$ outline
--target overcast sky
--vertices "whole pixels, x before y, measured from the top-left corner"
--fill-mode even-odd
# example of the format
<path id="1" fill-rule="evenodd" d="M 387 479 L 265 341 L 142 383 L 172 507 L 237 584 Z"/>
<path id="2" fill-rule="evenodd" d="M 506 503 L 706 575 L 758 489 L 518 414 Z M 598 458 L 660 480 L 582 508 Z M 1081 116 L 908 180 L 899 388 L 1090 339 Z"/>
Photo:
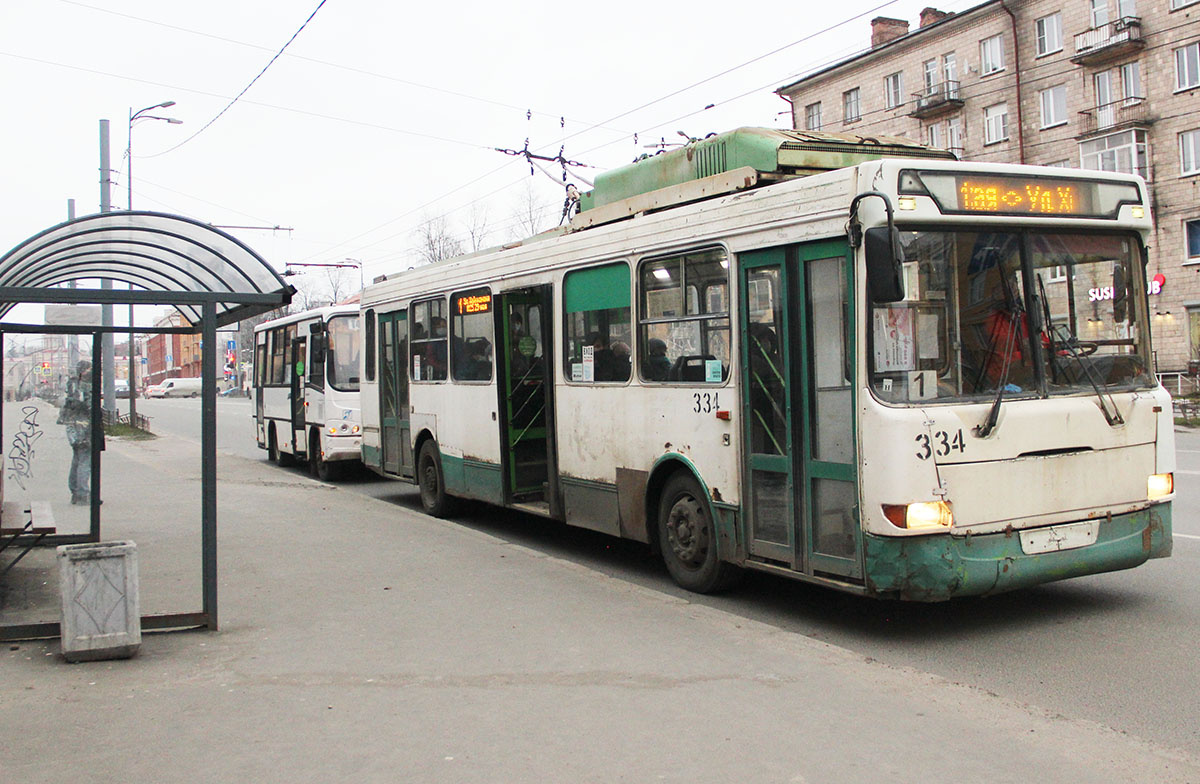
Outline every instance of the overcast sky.
<path id="1" fill-rule="evenodd" d="M 417 263 L 415 229 L 426 219 L 444 216 L 451 230 L 463 234 L 471 209 L 487 218 L 490 245 L 519 234 L 513 216 L 532 181 L 537 199 L 560 209 L 563 188 L 521 161 L 492 150 L 498 147 L 556 153 L 603 170 L 628 163 L 655 140 L 680 141 L 677 130 L 697 137 L 745 125 L 790 127 L 787 104 L 772 91 L 797 76 L 866 48 L 873 16 L 906 18 L 914 28 L 925 2 L 853 0 L 837 3 L 655 3 L 614 0 L 594 3 L 388 2 L 381 0 L 327 0 L 285 51 L 230 109 L 206 127 L 242 91 L 317 8 L 320 0 L 210 0 L 199 2 L 148 0 L 4 0 L 0 4 L 0 84 L 4 99 L 0 146 L 7 154 L 0 197 L 0 253 L 66 217 L 69 197 L 81 216 L 99 211 L 99 119 L 109 119 L 114 208 L 126 207 L 129 162 L 125 158 L 129 112 L 172 99 L 177 105 L 151 113 L 182 120 L 182 125 L 144 119 L 133 130 L 133 207 L 179 214 L 219 226 L 280 226 L 291 230 L 229 229 L 281 271 L 287 262 L 322 263 L 362 260 L 367 280 Z M 975 2 L 938 3 L 941 10 L 960 11 Z"/>

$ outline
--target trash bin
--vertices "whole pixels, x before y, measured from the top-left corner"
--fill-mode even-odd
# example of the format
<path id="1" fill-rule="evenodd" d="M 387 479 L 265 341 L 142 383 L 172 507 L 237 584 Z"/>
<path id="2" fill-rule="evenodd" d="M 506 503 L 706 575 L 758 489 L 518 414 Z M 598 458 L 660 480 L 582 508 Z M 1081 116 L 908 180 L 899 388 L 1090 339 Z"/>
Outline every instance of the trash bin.
<path id="1" fill-rule="evenodd" d="M 56 549 L 59 568 L 62 614 L 61 623 L 61 646 L 64 657 L 71 662 L 132 657 L 138 652 L 141 636 L 138 591 L 137 553 L 135 543 L 128 541 L 61 546 Z"/>

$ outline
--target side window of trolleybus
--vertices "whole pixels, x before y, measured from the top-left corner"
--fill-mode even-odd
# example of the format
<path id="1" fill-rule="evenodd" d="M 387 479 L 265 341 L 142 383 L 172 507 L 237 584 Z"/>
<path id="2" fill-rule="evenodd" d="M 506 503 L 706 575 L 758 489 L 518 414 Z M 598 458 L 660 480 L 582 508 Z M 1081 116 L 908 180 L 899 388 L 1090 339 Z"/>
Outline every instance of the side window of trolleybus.
<path id="1" fill-rule="evenodd" d="M 410 370 L 412 380 L 417 382 L 430 381 L 444 381 L 447 377 L 447 327 L 445 315 L 445 301 L 441 298 L 412 304 L 410 312 L 411 329 L 410 334 Z"/>
<path id="2" fill-rule="evenodd" d="M 456 381 L 490 381 L 492 377 L 492 361 L 494 341 L 492 299 L 490 291 L 486 289 L 479 289 L 456 294 L 451 297 L 451 322 L 452 328 L 451 359 L 454 365 L 453 376 Z"/>
<path id="3" fill-rule="evenodd" d="M 994 398 L 999 391 L 1006 398 L 1041 397 L 1049 394 L 1092 393 L 1095 385 L 1116 389 L 1152 385 L 1147 354 L 1144 305 L 1133 289 L 1140 264 L 1140 247 L 1131 235 L 1037 231 L 903 231 L 905 298 L 900 302 L 873 306 L 869 333 L 872 389 L 880 399 L 893 403 Z"/>
<path id="4" fill-rule="evenodd" d="M 639 367 L 642 380 L 675 383 L 721 383 L 728 377 L 730 354 L 730 331 L 728 289 L 728 259 L 723 249 L 709 249 L 645 262 L 640 268 L 639 279 L 640 318 L 639 325 Z"/>
<path id="5" fill-rule="evenodd" d="M 627 264 L 619 263 L 567 273 L 564 280 L 564 311 L 565 317 L 564 376 L 572 382 L 586 383 L 626 382 L 630 379 L 632 338 L 631 323 L 630 272 Z"/>

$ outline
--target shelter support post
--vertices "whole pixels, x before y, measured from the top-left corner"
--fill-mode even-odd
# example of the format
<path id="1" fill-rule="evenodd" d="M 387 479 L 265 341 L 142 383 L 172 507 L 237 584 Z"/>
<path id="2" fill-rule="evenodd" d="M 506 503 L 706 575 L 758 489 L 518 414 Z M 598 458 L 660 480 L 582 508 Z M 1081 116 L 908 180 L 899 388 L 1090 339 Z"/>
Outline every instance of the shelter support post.
<path id="1" fill-rule="evenodd" d="M 218 629 L 217 538 L 217 463 L 216 430 L 217 369 L 216 306 L 212 301 L 203 304 L 202 371 L 202 544 L 203 612 L 207 619 L 207 628 L 214 631 Z"/>

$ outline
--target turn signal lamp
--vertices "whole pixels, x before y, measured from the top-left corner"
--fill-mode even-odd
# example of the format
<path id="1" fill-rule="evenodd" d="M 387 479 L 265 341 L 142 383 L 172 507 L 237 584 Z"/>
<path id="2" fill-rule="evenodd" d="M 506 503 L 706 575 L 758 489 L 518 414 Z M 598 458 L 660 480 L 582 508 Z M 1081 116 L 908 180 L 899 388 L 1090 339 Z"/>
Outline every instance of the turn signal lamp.
<path id="1" fill-rule="evenodd" d="M 1135 219 L 1141 219 L 1145 217 L 1145 211 L 1144 207 L 1140 206 L 1131 206 L 1131 217 Z"/>
<path id="2" fill-rule="evenodd" d="M 1160 499 L 1173 494 L 1173 473 L 1149 475 L 1147 488 L 1148 500 L 1152 501 Z"/>
<path id="3" fill-rule="evenodd" d="M 949 529 L 953 524 L 953 516 L 949 505 L 941 500 L 932 502 L 921 502 L 905 505 L 883 505 L 883 510 L 886 518 L 896 527 L 914 530 Z"/>
<path id="4" fill-rule="evenodd" d="M 905 197 L 899 197 L 897 200 L 897 209 L 907 211 L 915 210 L 917 205 L 915 197 L 907 196 Z"/>

